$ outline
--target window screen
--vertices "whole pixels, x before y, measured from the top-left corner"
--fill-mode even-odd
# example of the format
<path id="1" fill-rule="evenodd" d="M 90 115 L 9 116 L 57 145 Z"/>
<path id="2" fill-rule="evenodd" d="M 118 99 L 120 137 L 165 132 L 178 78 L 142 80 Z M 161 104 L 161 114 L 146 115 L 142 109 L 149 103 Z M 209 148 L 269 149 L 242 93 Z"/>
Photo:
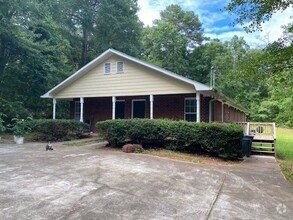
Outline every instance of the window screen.
<path id="1" fill-rule="evenodd" d="M 120 62 L 117 62 L 117 73 L 125 72 L 124 71 L 124 63 L 122 61 L 118 61 Z"/>
<path id="2" fill-rule="evenodd" d="M 196 98 L 186 98 L 185 101 L 185 120 L 190 121 L 196 122 Z"/>
<path id="3" fill-rule="evenodd" d="M 104 73 L 108 74 L 111 73 L 111 64 L 109 63 L 105 63 L 104 68 Z"/>

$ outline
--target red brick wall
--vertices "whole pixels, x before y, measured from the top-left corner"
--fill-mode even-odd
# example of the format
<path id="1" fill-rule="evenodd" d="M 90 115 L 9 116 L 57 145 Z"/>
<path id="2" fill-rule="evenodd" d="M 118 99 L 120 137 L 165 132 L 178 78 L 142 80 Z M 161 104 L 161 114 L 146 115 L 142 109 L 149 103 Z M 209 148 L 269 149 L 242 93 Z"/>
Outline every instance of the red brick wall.
<path id="1" fill-rule="evenodd" d="M 187 94 L 189 95 L 162 95 L 154 96 L 154 118 L 166 118 L 176 120 L 184 120 L 184 98 L 187 97 L 193 97 L 196 95 L 192 94 Z"/>
<path id="2" fill-rule="evenodd" d="M 212 99 L 209 97 L 203 97 L 201 94 L 201 101 L 200 99 L 201 103 L 200 105 L 201 107 L 200 109 L 201 113 L 201 117 L 200 121 L 203 122 L 209 122 L 209 101 Z"/>
<path id="3" fill-rule="evenodd" d="M 190 97 L 196 97 L 196 94 L 183 94 L 179 95 L 154 95 L 154 118 L 166 118 L 176 120 L 184 120 L 184 99 Z M 101 98 L 84 98 L 84 121 L 92 124 L 92 130 L 95 131 L 95 122 L 100 121 L 106 120 L 112 118 L 112 97 L 105 97 Z M 150 107 L 149 96 L 134 96 L 132 97 L 117 97 L 116 100 L 125 100 L 125 118 L 127 119 L 131 118 L 132 114 L 132 100 L 137 99 L 145 99 L 145 117 L 150 119 Z M 245 121 L 245 114 L 225 104 L 224 107 L 224 122 Z M 201 122 L 209 122 L 209 101 L 212 99 L 209 97 L 203 97 L 201 94 Z M 214 121 L 221 122 L 222 120 L 222 103 L 219 101 L 213 101 L 214 109 Z M 79 99 L 74 99 L 70 104 L 70 114 L 71 118 L 74 118 L 74 101 L 79 101 Z"/>
<path id="4" fill-rule="evenodd" d="M 131 97 L 116 97 L 116 100 L 124 100 L 125 102 L 125 119 L 128 119 L 132 118 L 132 100 L 138 99 L 141 100 L 145 100 L 145 117 L 148 118 L 150 117 L 150 105 L 149 96 L 133 96 Z M 112 100 L 111 102 L 111 113 L 112 111 Z M 112 116 L 111 117 L 112 119 Z"/>
<path id="5" fill-rule="evenodd" d="M 219 101 L 215 101 L 213 102 L 214 108 L 214 121 L 217 122 L 222 122 L 222 103 Z"/>
<path id="6" fill-rule="evenodd" d="M 166 118 L 176 120 L 184 120 L 184 102 L 185 98 L 192 97 L 196 98 L 196 94 L 185 94 L 181 95 L 162 95 L 154 96 L 154 118 Z M 210 121 L 209 120 L 209 109 L 208 111 L 210 97 L 203 97 L 201 94 L 201 103 L 200 107 L 201 111 L 201 121 L 206 122 Z"/>

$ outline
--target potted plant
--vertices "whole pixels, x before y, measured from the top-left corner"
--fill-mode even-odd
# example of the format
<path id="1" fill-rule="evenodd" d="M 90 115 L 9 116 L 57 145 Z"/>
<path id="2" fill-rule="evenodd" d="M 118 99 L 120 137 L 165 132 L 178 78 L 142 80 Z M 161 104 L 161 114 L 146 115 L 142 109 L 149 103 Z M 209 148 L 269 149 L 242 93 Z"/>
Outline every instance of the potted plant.
<path id="1" fill-rule="evenodd" d="M 12 125 L 10 130 L 13 132 L 14 136 L 14 140 L 16 143 L 17 144 L 23 144 L 24 140 L 24 135 L 28 133 L 31 129 L 28 123 L 26 123 L 30 120 L 33 120 L 29 117 L 26 118 L 28 119 L 20 119 L 17 117 L 12 119 L 13 125 Z"/>
<path id="2" fill-rule="evenodd" d="M 2 113 L 0 113 L 0 136 L 1 134 L 1 133 L 5 131 L 6 129 L 6 127 L 4 125 L 4 121 L 2 117 L 5 117 L 6 115 Z M 1 141 L 1 136 L 0 137 L 0 143 Z"/>

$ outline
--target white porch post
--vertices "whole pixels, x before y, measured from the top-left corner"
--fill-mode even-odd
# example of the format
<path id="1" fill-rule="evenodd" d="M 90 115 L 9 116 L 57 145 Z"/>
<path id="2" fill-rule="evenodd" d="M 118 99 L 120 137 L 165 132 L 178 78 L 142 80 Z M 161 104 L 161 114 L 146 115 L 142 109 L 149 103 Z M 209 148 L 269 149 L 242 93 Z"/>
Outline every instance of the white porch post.
<path id="1" fill-rule="evenodd" d="M 114 96 L 112 96 L 112 120 L 115 120 L 115 116 L 116 104 L 116 97 Z"/>
<path id="2" fill-rule="evenodd" d="M 200 93 L 196 93 L 196 97 L 197 105 L 196 105 L 197 107 L 196 111 L 197 115 L 195 116 L 197 117 L 196 120 L 198 122 L 200 122 Z"/>
<path id="3" fill-rule="evenodd" d="M 57 103 L 55 98 L 53 98 L 53 119 L 56 119 L 56 103 Z"/>
<path id="4" fill-rule="evenodd" d="M 154 96 L 152 95 L 150 95 L 150 119 L 153 119 L 153 108 Z"/>
<path id="5" fill-rule="evenodd" d="M 82 97 L 80 97 L 80 122 L 83 122 L 83 110 L 84 98 Z"/>
<path id="6" fill-rule="evenodd" d="M 224 102 L 222 100 L 222 122 L 224 122 Z"/>

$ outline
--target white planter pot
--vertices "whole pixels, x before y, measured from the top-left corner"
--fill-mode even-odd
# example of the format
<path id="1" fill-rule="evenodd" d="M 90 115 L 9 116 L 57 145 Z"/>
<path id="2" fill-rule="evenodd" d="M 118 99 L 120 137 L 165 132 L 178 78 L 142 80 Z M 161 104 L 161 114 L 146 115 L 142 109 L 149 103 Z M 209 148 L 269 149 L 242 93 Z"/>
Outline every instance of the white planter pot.
<path id="1" fill-rule="evenodd" d="M 23 144 L 24 142 L 24 137 L 18 136 L 14 136 L 14 140 L 16 144 Z"/>

